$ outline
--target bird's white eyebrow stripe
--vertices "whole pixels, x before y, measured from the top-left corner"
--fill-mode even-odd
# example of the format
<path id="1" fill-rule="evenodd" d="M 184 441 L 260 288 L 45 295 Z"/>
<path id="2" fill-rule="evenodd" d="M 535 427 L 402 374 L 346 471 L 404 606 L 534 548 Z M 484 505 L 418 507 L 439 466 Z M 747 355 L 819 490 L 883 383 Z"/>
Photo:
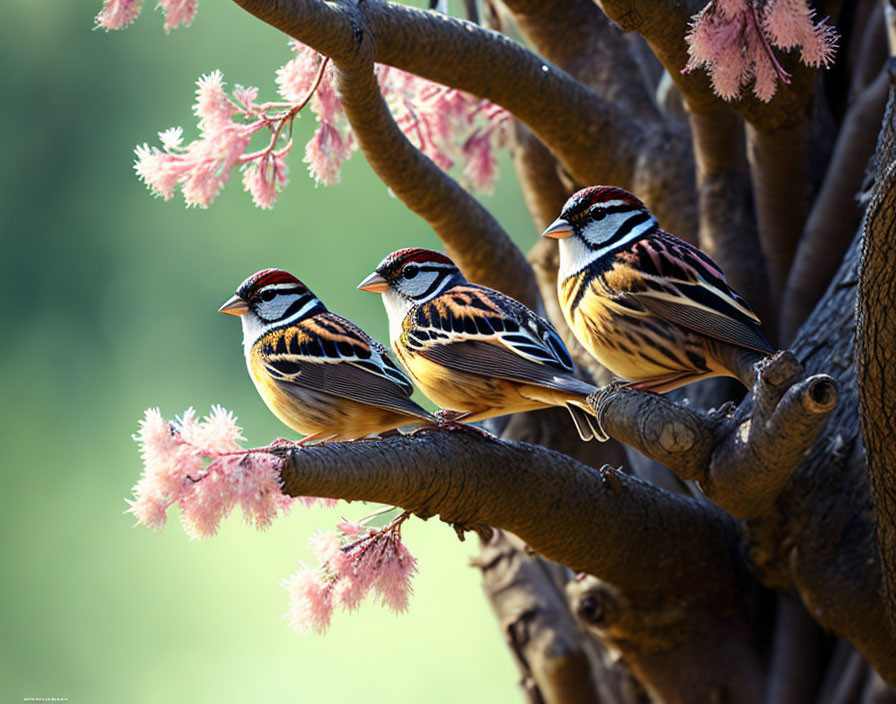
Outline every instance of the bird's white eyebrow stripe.
<path id="1" fill-rule="evenodd" d="M 266 285 L 261 288 L 264 290 L 275 290 L 292 289 L 296 288 L 296 283 L 278 283 L 276 284 L 272 284 Z"/>
<path id="2" fill-rule="evenodd" d="M 652 229 L 656 226 L 656 221 L 652 216 L 639 226 L 634 227 L 628 234 L 621 239 L 617 240 L 606 246 L 594 251 L 595 253 L 590 261 L 600 258 L 614 250 L 629 244 L 636 240 L 641 238 L 644 234 Z"/>
<path id="3" fill-rule="evenodd" d="M 621 206 L 632 207 L 630 203 L 622 200 L 614 200 L 610 201 L 605 201 L 601 203 L 595 205 L 590 207 L 612 207 Z"/>
<path id="4" fill-rule="evenodd" d="M 286 318 L 274 322 L 266 326 L 263 330 L 261 334 L 266 334 L 270 329 L 279 328 L 300 320 L 302 317 L 319 304 L 319 300 L 312 295 L 300 310 Z"/>

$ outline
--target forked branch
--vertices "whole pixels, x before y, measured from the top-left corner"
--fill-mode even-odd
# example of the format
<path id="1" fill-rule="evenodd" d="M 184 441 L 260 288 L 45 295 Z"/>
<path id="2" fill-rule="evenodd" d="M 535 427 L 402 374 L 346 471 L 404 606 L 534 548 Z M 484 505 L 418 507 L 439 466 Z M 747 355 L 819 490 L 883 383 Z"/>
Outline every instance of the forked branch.
<path id="1" fill-rule="evenodd" d="M 801 366 L 789 352 L 782 351 L 760 363 L 752 401 L 743 404 L 735 414 L 731 405 L 707 415 L 679 405 L 664 397 L 624 388 L 595 394 L 592 403 L 605 430 L 612 436 L 634 447 L 647 456 L 665 465 L 682 479 L 697 481 L 708 498 L 737 518 L 755 518 L 770 510 L 787 482 L 819 435 L 836 403 L 836 384 L 830 376 L 820 374 L 805 378 Z"/>
<path id="2" fill-rule="evenodd" d="M 425 219 L 447 247 L 448 253 L 471 280 L 497 288 L 533 307 L 537 305 L 538 293 L 533 272 L 523 254 L 491 214 L 452 178 L 409 142 L 396 123 L 382 96 L 374 73 L 375 41 L 359 13 L 354 26 L 358 48 L 353 55 L 334 59 L 337 86 L 342 97 L 342 104 L 362 151 L 375 172 L 409 208 Z"/>
<path id="3" fill-rule="evenodd" d="M 318 0 L 235 0 L 240 6 L 272 26 L 339 62 L 352 59 L 357 51 L 357 34 L 363 27 L 371 32 L 375 43 L 375 60 L 480 96 L 502 106 L 527 125 L 544 142 L 580 184 L 611 183 L 639 190 L 633 181 L 641 144 L 645 139 L 659 139 L 659 133 L 647 133 L 625 109 L 602 96 L 557 67 L 499 33 L 442 14 L 378 0 L 325 2 Z M 667 166 L 676 174 L 680 166 L 670 155 Z M 678 221 L 664 221 L 671 230 L 679 228 Z M 665 168 L 654 163 L 649 165 L 661 174 Z M 668 218 L 674 218 L 675 209 L 669 208 Z"/>
<path id="4" fill-rule="evenodd" d="M 442 520 L 463 528 L 493 526 L 507 529 L 548 559 L 600 577 L 614 591 L 613 642 L 649 689 L 675 693 L 674 701 L 703 703 L 714 689 L 737 692 L 730 702 L 755 702 L 746 683 L 764 683 L 763 634 L 757 630 L 758 586 L 744 568 L 739 529 L 729 515 L 707 504 L 672 494 L 610 468 L 595 470 L 558 453 L 537 446 L 486 439 L 466 433 L 433 430 L 410 437 L 392 437 L 373 442 L 338 443 L 282 450 L 284 490 L 291 495 L 310 495 L 391 503 L 423 517 L 439 514 Z M 696 662 L 701 671 L 716 673 L 701 680 L 699 689 L 685 669 L 667 667 L 669 661 Z"/>

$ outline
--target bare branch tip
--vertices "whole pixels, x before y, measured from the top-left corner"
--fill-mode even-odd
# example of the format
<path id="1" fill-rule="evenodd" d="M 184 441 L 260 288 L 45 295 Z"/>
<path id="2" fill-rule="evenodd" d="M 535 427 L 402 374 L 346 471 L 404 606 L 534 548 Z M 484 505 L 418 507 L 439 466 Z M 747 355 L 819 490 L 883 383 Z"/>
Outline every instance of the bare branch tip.
<path id="1" fill-rule="evenodd" d="M 837 401 L 837 384 L 833 378 L 825 374 L 819 374 L 808 378 L 803 383 L 803 406 L 806 412 L 818 415 L 825 415 L 833 411 Z"/>

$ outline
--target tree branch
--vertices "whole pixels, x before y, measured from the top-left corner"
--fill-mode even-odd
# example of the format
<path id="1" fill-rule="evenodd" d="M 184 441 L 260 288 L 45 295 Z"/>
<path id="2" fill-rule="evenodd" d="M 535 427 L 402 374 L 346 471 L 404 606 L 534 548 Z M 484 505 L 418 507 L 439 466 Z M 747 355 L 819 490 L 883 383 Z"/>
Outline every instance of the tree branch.
<path id="1" fill-rule="evenodd" d="M 472 562 L 483 572 L 483 588 L 497 616 L 510 648 L 523 675 L 521 685 L 531 701 L 547 704 L 585 704 L 603 700 L 600 691 L 608 688 L 604 678 L 592 678 L 592 669 L 601 665 L 594 645 L 568 611 L 565 596 L 557 590 L 542 561 L 526 554 L 524 545 L 515 537 L 500 531 L 496 531 Z M 622 704 L 622 700 L 617 694 L 616 701 Z"/>
<path id="2" fill-rule="evenodd" d="M 409 142 L 395 122 L 382 96 L 373 70 L 375 47 L 373 38 L 367 30 L 363 18 L 359 14 L 354 25 L 358 47 L 353 55 L 334 59 L 337 87 L 341 95 L 343 108 L 362 151 L 375 172 L 409 208 L 425 219 L 444 243 L 449 254 L 470 279 L 499 289 L 530 306 L 537 306 L 538 294 L 534 275 L 523 254 L 491 214 L 474 198 Z"/>
<path id="3" fill-rule="evenodd" d="M 514 141 L 513 156 L 515 169 L 527 208 L 539 235 L 557 216 L 570 193 L 564 188 L 557 174 L 559 163 L 547 147 L 522 123 L 514 121 Z M 538 247 L 542 241 L 540 237 L 533 247 Z"/>
<path id="4" fill-rule="evenodd" d="M 661 640 L 651 641 L 643 636 L 634 643 L 629 639 L 638 630 L 631 618 L 650 618 L 653 635 L 662 632 L 664 626 L 674 628 L 681 616 L 674 610 L 653 609 L 646 615 L 633 610 L 625 595 L 611 585 L 591 575 L 570 584 L 568 590 L 580 619 L 596 636 L 615 649 L 621 650 L 626 663 L 645 686 L 652 700 L 674 704 L 705 704 L 709 702 L 745 703 L 750 702 L 757 704 L 763 701 L 766 669 L 764 648 L 758 640 L 753 647 L 743 647 L 735 654 L 730 649 L 731 639 L 740 640 L 745 637 L 744 624 L 736 619 L 729 620 L 725 634 L 699 616 L 688 618 L 689 638 L 674 649 L 667 649 Z M 710 655 L 718 649 L 728 650 L 726 654 Z M 730 660 L 732 654 L 739 659 Z"/>
<path id="5" fill-rule="evenodd" d="M 808 212 L 808 195 L 806 187 L 806 142 L 808 137 L 809 123 L 807 119 L 777 130 L 764 130 L 749 123 L 747 128 L 748 152 L 762 250 L 766 260 L 769 279 L 776 302 L 781 298 Z"/>
<path id="6" fill-rule="evenodd" d="M 823 631 L 802 605 L 785 595 L 779 595 L 777 601 L 771 670 L 765 700 L 766 704 L 811 704 L 817 701 L 816 697 L 823 675 L 829 648 Z"/>
<path id="7" fill-rule="evenodd" d="M 353 57 L 359 18 L 375 37 L 376 61 L 482 96 L 503 107 L 529 126 L 582 184 L 605 181 L 632 188 L 640 142 L 646 137 L 627 111 L 598 95 L 574 78 L 500 34 L 442 14 L 378 0 L 367 0 L 360 4 L 314 0 L 234 0 L 237 4 L 267 23 L 339 62 Z M 669 212 L 669 227 L 678 226 L 675 211 Z M 675 172 L 678 166 L 669 158 L 669 165 Z"/>
<path id="8" fill-rule="evenodd" d="M 661 585 L 644 577 L 656 571 L 656 556 L 696 550 L 707 562 L 724 561 L 732 548 L 733 525 L 719 512 L 709 512 L 695 502 L 664 492 L 607 467 L 596 471 L 559 453 L 536 446 L 470 437 L 466 433 L 430 431 L 413 437 L 386 438 L 376 442 L 333 443 L 286 451 L 282 474 L 286 493 L 389 503 L 424 517 L 440 513 L 442 520 L 467 528 L 492 525 L 520 535 L 537 552 L 574 570 L 598 574 L 617 585 L 635 592 L 670 587 L 670 581 L 695 586 L 694 556 L 678 566 L 671 566 Z M 651 535 L 651 548 L 634 555 L 623 548 L 636 534 Z"/>
<path id="9" fill-rule="evenodd" d="M 769 294 L 768 277 L 760 248 L 753 210 L 753 201 L 743 145 L 744 141 L 742 121 L 731 109 L 717 102 L 692 108 L 689 117 L 697 171 L 697 185 L 700 219 L 699 244 L 721 267 L 733 288 L 746 298 L 763 322 L 763 328 L 770 339 L 775 339 L 776 313 Z"/>
<path id="10" fill-rule="evenodd" d="M 639 130 L 639 137 L 632 147 L 636 153 L 628 183 L 665 226 L 692 242 L 696 233 L 696 204 L 694 195 L 693 157 L 686 130 L 680 121 L 664 119 L 641 77 L 641 70 L 629 44 L 616 26 L 589 0 L 573 0 L 541 2 L 530 0 L 503 0 L 522 32 L 540 54 L 625 112 L 631 124 Z M 597 183 L 625 184 L 615 180 L 613 172 L 597 165 L 586 185 Z"/>
<path id="11" fill-rule="evenodd" d="M 856 199 L 865 175 L 865 167 L 874 149 L 886 100 L 888 80 L 887 71 L 883 69 L 876 79 L 850 106 L 840 130 L 835 148 L 824 181 L 808 219 L 787 284 L 781 308 L 781 335 L 785 342 L 793 339 L 798 329 L 821 297 L 841 262 L 862 217 L 862 209 Z"/>
<path id="12" fill-rule="evenodd" d="M 764 103 L 749 92 L 726 105 L 744 117 L 748 124 L 749 155 L 760 237 L 773 290 L 778 297 L 783 289 L 807 210 L 805 188 L 805 144 L 809 110 L 813 99 L 816 71 L 805 66 L 790 55 L 782 58 L 782 63 L 791 76 L 791 84 L 780 88 L 770 102 Z M 685 39 L 691 17 L 706 3 L 696 0 L 679 3 L 665 0 L 597 0 L 607 13 L 625 29 L 638 32 L 647 40 L 683 95 L 690 111 L 699 112 L 722 101 L 712 93 L 705 71 L 682 72 L 688 59 Z"/>
<path id="13" fill-rule="evenodd" d="M 431 431 L 414 436 L 385 438 L 374 442 L 337 443 L 283 450 L 283 490 L 291 495 L 309 495 L 391 503 L 423 517 L 439 514 L 442 520 L 464 528 L 488 525 L 510 530 L 546 558 L 595 575 L 613 586 L 613 613 L 603 624 L 612 627 L 612 641 L 646 686 L 674 694 L 668 701 L 705 702 L 706 689 L 732 692 L 731 702 L 755 702 L 749 682 L 764 684 L 765 672 L 757 586 L 743 568 L 738 529 L 732 519 L 712 506 L 666 492 L 610 468 L 594 470 L 556 452 L 534 446 L 473 437 L 466 433 Z M 695 688 L 692 670 L 668 664 L 690 662 L 712 675 Z"/>
<path id="14" fill-rule="evenodd" d="M 625 388 L 596 394 L 591 401 L 604 428 L 611 435 L 668 467 L 682 479 L 698 481 L 705 495 L 735 517 L 754 518 L 771 509 L 785 485 L 823 428 L 836 402 L 836 384 L 830 377 L 821 374 L 804 379 L 802 369 L 794 357 L 785 351 L 760 362 L 753 402 L 742 406 L 738 414 L 729 415 L 731 408 L 707 415 L 677 405 L 665 397 Z"/>

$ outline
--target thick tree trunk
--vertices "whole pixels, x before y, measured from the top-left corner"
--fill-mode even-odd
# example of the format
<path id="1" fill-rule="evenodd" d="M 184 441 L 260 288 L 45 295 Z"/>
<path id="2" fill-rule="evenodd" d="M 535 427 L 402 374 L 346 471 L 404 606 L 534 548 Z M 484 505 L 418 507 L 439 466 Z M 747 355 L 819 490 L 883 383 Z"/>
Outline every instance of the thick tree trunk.
<path id="1" fill-rule="evenodd" d="M 878 546 L 882 562 L 886 600 L 891 626 L 896 627 L 896 441 L 896 379 L 894 375 L 894 351 L 896 347 L 896 279 L 896 143 L 896 91 L 891 87 L 884 127 L 875 159 L 875 181 L 872 199 L 867 212 L 859 290 L 857 356 L 861 419 L 874 499 Z"/>

